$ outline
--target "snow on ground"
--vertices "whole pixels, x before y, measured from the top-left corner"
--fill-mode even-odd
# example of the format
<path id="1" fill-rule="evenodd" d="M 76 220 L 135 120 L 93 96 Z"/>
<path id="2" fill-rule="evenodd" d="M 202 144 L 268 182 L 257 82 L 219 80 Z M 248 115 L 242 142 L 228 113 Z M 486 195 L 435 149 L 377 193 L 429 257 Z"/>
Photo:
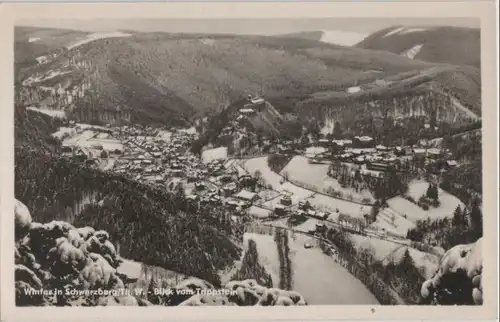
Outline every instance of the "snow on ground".
<path id="1" fill-rule="evenodd" d="M 39 41 L 41 39 L 38 37 L 29 37 L 28 42 L 30 42 L 30 43 Z"/>
<path id="2" fill-rule="evenodd" d="M 384 260 L 396 249 L 404 246 L 384 240 L 355 234 L 350 234 L 349 236 L 350 238 L 356 246 L 357 250 L 362 248 L 366 249 L 370 249 L 374 251 L 374 256 L 375 260 L 380 261 Z"/>
<path id="3" fill-rule="evenodd" d="M 402 55 L 408 58 L 413 59 L 414 59 L 419 52 L 420 52 L 424 45 L 423 44 L 419 44 L 414 46 L 402 53 Z"/>
<path id="4" fill-rule="evenodd" d="M 293 234 L 290 239 L 290 256 L 292 272 L 292 289 L 303 295 L 307 300 L 309 305 L 333 304 L 337 305 L 348 304 L 379 304 L 376 299 L 361 282 L 353 276 L 330 256 L 325 255 L 319 247 L 315 247 L 308 249 L 304 248 L 304 243 L 309 243 L 315 246 L 315 241 L 310 237 L 300 234 Z"/>
<path id="5" fill-rule="evenodd" d="M 333 133 L 335 122 L 335 120 L 330 118 L 326 118 L 324 126 L 321 128 L 320 132 L 324 135 L 326 135 L 330 133 Z"/>
<path id="6" fill-rule="evenodd" d="M 70 136 L 75 134 L 76 132 L 76 130 L 74 128 L 60 127 L 57 132 L 53 133 L 52 136 L 59 139 L 63 139 L 61 138 L 66 135 Z"/>
<path id="7" fill-rule="evenodd" d="M 256 244 L 259 257 L 259 262 L 266 270 L 271 276 L 273 282 L 273 286 L 278 287 L 279 285 L 279 278 L 280 264 L 277 246 L 274 240 L 274 237 L 270 235 L 259 234 L 253 233 L 244 233 L 244 245 L 248 246 L 248 240 L 253 239 Z"/>
<path id="8" fill-rule="evenodd" d="M 383 36 L 383 37 L 387 37 L 391 35 L 396 34 L 404 30 L 404 28 L 403 27 L 399 27 L 395 29 L 394 29 Z"/>
<path id="9" fill-rule="evenodd" d="M 167 141 L 168 139 L 169 141 L 172 136 L 172 132 L 163 130 L 161 130 L 157 135 L 157 137 L 162 139 L 166 141 Z"/>
<path id="10" fill-rule="evenodd" d="M 44 109 L 40 108 L 32 107 L 27 107 L 27 109 L 41 113 L 48 115 L 52 117 L 62 118 L 66 118 L 66 116 L 65 111 L 59 110 Z"/>
<path id="11" fill-rule="evenodd" d="M 182 132 L 188 134 L 197 134 L 197 132 L 195 128 L 196 127 L 189 127 L 191 128 L 180 129 L 179 132 Z"/>
<path id="12" fill-rule="evenodd" d="M 262 176 L 266 183 L 271 185 L 273 189 L 278 190 L 281 184 L 282 177 L 277 174 L 270 169 L 267 163 L 267 157 L 260 157 L 256 158 L 250 159 L 245 162 L 243 166 L 249 173 L 253 175 L 257 169 L 260 171 Z"/>
<path id="13" fill-rule="evenodd" d="M 405 29 L 398 34 L 405 34 L 417 32 L 422 32 L 428 30 L 428 28 L 409 28 Z"/>
<path id="14" fill-rule="evenodd" d="M 224 159 L 228 158 L 227 157 L 227 147 L 220 147 L 212 149 L 206 150 L 202 152 L 202 157 L 203 163 L 209 163 L 215 160 Z"/>
<path id="15" fill-rule="evenodd" d="M 305 152 L 306 154 L 306 156 L 313 157 L 318 154 L 325 152 L 327 150 L 323 147 L 308 147 Z"/>
<path id="16" fill-rule="evenodd" d="M 66 47 L 69 50 L 87 43 L 91 42 L 95 40 L 109 38 L 124 37 L 128 37 L 132 35 L 130 34 L 119 32 L 104 32 L 102 33 L 94 33 L 86 36 L 88 37 L 84 39 L 70 45 Z"/>
<path id="17" fill-rule="evenodd" d="M 316 209 L 320 211 L 324 211 L 335 212 L 337 208 L 340 213 L 348 214 L 354 217 L 363 218 L 363 214 L 369 214 L 371 210 L 372 206 L 362 205 L 344 200 L 342 200 L 319 194 L 315 194 L 314 196 L 308 199 L 309 203 Z"/>
<path id="18" fill-rule="evenodd" d="M 293 204 L 297 204 L 302 200 L 306 199 L 310 197 L 314 194 L 314 192 L 301 188 L 289 182 L 285 182 L 279 189 L 279 191 L 286 193 L 287 192 L 289 193 Z"/>
<path id="19" fill-rule="evenodd" d="M 130 278 L 135 279 L 139 279 L 141 275 L 142 271 L 142 263 L 126 259 L 122 259 L 123 261 L 117 269 L 118 273 L 123 274 L 124 274 Z"/>
<path id="20" fill-rule="evenodd" d="M 366 34 L 336 30 L 323 30 L 323 34 L 320 41 L 324 42 L 344 46 L 353 46 L 355 45 L 367 37 L 368 35 Z"/>
<path id="21" fill-rule="evenodd" d="M 268 218 L 271 213 L 271 211 L 269 210 L 254 206 L 253 206 L 249 208 L 249 214 L 254 217 L 259 218 Z"/>
<path id="22" fill-rule="evenodd" d="M 390 208 L 383 208 L 378 214 L 376 222 L 371 225 L 373 228 L 383 229 L 388 232 L 401 237 L 406 238 L 408 230 L 415 227 L 415 223 L 408 219 L 403 217 L 403 216 Z"/>
<path id="23" fill-rule="evenodd" d="M 354 199 L 361 201 L 362 199 L 366 198 L 373 201 L 373 197 L 368 189 L 358 192 L 350 188 L 343 188 L 337 180 L 327 175 L 329 165 L 325 164 L 310 164 L 308 158 L 301 156 L 295 156 L 280 173 L 283 175 L 287 174 L 290 179 L 304 184 L 308 187 L 320 192 L 326 192 L 326 189 L 331 188 L 335 189 L 335 191 L 340 191 L 344 195 L 341 197 L 345 198 L 349 195 L 352 195 Z"/>
<path id="24" fill-rule="evenodd" d="M 426 212 L 428 217 L 432 218 L 437 218 L 452 217 L 455 210 L 458 205 L 463 209 L 464 205 L 458 198 L 441 189 L 438 189 L 439 198 L 440 206 L 436 208 L 432 207 Z M 408 194 L 416 201 L 418 201 L 420 197 L 426 193 L 429 183 L 420 180 L 418 181 L 417 180 L 410 182 Z"/>
<path id="25" fill-rule="evenodd" d="M 112 139 L 95 139 L 96 133 L 91 130 L 84 130 L 84 131 L 68 138 L 63 141 L 63 145 L 68 146 L 77 146 L 83 148 L 92 148 L 97 145 L 102 145 L 103 149 L 107 151 L 113 151 L 117 149 L 123 150 L 123 145 L 120 141 Z"/>
<path id="26" fill-rule="evenodd" d="M 407 216 L 408 219 L 414 222 L 418 220 L 425 219 L 428 215 L 426 211 L 425 211 L 417 205 L 403 198 L 403 197 L 398 196 L 387 200 L 387 202 L 390 208 L 399 213 Z"/>
<path id="27" fill-rule="evenodd" d="M 435 255 L 423 252 L 416 249 L 383 240 L 368 237 L 364 236 L 351 234 L 350 238 L 358 248 L 372 249 L 375 260 L 383 262 L 386 265 L 390 263 L 398 263 L 401 259 L 407 249 L 409 250 L 411 256 L 415 263 L 415 266 L 423 271 L 424 277 L 428 278 L 434 274 L 438 268 L 439 258 Z"/>

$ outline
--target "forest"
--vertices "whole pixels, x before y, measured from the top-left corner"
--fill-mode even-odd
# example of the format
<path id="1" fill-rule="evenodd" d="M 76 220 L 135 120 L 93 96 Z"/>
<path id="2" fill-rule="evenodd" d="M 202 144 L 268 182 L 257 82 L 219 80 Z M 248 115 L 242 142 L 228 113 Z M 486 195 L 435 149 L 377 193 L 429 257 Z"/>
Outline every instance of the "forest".
<path id="1" fill-rule="evenodd" d="M 22 149 L 17 152 L 15 172 L 15 196 L 29 207 L 35 220 L 42 222 L 54 220 L 63 220 L 79 226 L 92 226 L 109 232 L 111 240 L 120 247 L 120 252 L 124 257 L 151 265 L 155 265 L 201 278 L 217 285 L 219 281 L 217 271 L 230 264 L 240 256 L 240 248 L 235 245 L 228 236 L 236 229 L 224 209 L 215 207 L 195 209 L 190 207 L 183 195 L 169 193 L 154 187 L 135 182 L 126 178 L 105 173 L 45 154 Z M 97 199 L 105 202 L 88 204 L 79 214 L 69 210 L 88 193 L 97 194 Z"/>

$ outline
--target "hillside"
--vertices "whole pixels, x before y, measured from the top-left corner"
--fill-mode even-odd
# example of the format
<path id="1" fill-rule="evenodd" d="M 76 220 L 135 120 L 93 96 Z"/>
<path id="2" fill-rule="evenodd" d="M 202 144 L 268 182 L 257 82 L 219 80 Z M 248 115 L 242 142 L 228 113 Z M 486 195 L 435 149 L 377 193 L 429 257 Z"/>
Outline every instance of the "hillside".
<path id="1" fill-rule="evenodd" d="M 136 121 L 150 122 L 152 118 L 164 123 L 176 114 L 179 121 L 200 111 L 219 109 L 247 93 L 258 93 L 278 96 L 296 94 L 307 94 L 324 89 L 348 87 L 355 82 L 374 80 L 376 74 L 365 71 L 371 69 L 383 70 L 384 75 L 428 67 L 427 63 L 417 62 L 388 53 L 374 52 L 331 45 L 322 42 L 272 37 L 220 35 L 215 36 L 156 33 L 144 33 L 127 37 L 99 39 L 81 45 L 63 53 L 45 63 L 20 70 L 16 75 L 18 82 L 25 82 L 24 86 L 33 91 L 34 85 L 57 89 L 59 84 L 73 97 L 72 102 L 79 101 L 73 91 L 76 85 L 87 101 L 92 91 L 99 97 L 93 99 L 98 106 L 106 103 L 129 105 L 133 110 L 132 118 Z M 16 55 L 17 60 L 32 53 L 19 46 Z M 147 114 L 153 116 L 144 118 L 136 114 L 139 107 Z M 27 97 L 21 96 L 19 101 L 24 103 Z"/>
<path id="2" fill-rule="evenodd" d="M 15 200 L 15 230 L 16 234 L 15 257 L 15 300 L 17 306 L 150 306 L 154 305 L 173 306 L 234 305 L 242 306 L 255 305 L 269 306 L 276 305 L 307 305 L 306 300 L 297 292 L 262 286 L 252 279 L 232 280 L 221 288 L 201 279 L 182 277 L 180 282 L 170 286 L 171 294 L 159 295 L 155 292 L 168 285 L 158 283 L 154 276 L 145 281 L 147 287 L 137 289 L 137 277 L 121 267 L 128 262 L 122 258 L 119 250 L 111 240 L 108 232 L 104 230 L 97 230 L 90 226 L 76 227 L 65 221 L 54 221 L 43 223 L 33 220 L 29 210 L 22 202 Z M 209 291 L 206 294 L 197 294 L 197 290 Z"/>
<path id="3" fill-rule="evenodd" d="M 131 35 L 96 39 L 65 51 L 49 61 L 23 69 L 16 74 L 18 83 L 17 102 L 22 105 L 40 105 L 45 108 L 71 111 L 75 108 L 94 109 L 113 109 L 117 107 L 131 109 L 131 122 L 143 124 L 185 126 L 209 111 L 218 111 L 244 96 L 255 93 L 265 96 L 281 112 L 300 114 L 304 111 L 326 108 L 335 113 L 344 106 L 400 96 L 413 96 L 433 92 L 451 97 L 453 104 L 445 106 L 441 114 L 452 120 L 458 115 L 459 122 L 450 124 L 455 127 L 469 123 L 462 118 L 478 118 L 481 109 L 479 69 L 472 67 L 460 67 L 413 60 L 394 53 L 335 45 L 315 40 L 279 37 L 153 33 L 139 33 Z M 353 94 L 345 91 L 354 86 L 359 86 L 363 91 Z M 355 115 L 362 116 L 359 109 L 347 106 Z M 383 114 L 379 106 L 374 112 Z M 410 116 L 407 111 L 402 111 L 404 117 Z"/>
<path id="4" fill-rule="evenodd" d="M 83 38 L 88 34 L 85 32 L 74 30 L 31 27 L 14 27 L 14 34 L 15 42 L 14 46 L 15 56 L 15 62 L 16 68 L 23 68 L 37 64 L 36 58 L 53 53 L 58 53 L 64 50 L 66 45 Z"/>
<path id="5" fill-rule="evenodd" d="M 367 35 L 355 32 L 349 32 L 337 30 L 316 30 L 312 31 L 306 31 L 279 35 L 279 37 L 288 38 L 303 39 L 319 41 L 327 43 L 345 46 L 352 46 L 358 43 L 364 39 Z"/>
<path id="6" fill-rule="evenodd" d="M 472 28 L 448 27 L 436 27 L 418 26 L 410 27 L 394 26 L 379 31 L 372 34 L 357 44 L 356 47 L 366 49 L 379 50 L 383 50 L 398 54 L 405 53 L 415 59 L 432 62 L 443 63 L 458 65 L 469 65 L 480 69 L 480 29 Z"/>
<path id="7" fill-rule="evenodd" d="M 19 108 L 16 112 L 15 197 L 32 209 L 31 215 L 35 221 L 48 222 L 54 220 L 62 220 L 74 225 L 91 226 L 97 229 L 105 229 L 114 243 L 118 244 L 124 257 L 151 265 L 155 265 L 204 279 L 213 283 L 218 284 L 217 271 L 232 263 L 240 254 L 240 249 L 232 240 L 240 228 L 232 223 L 224 209 L 217 207 L 194 209 L 189 207 L 185 198 L 148 185 L 139 183 L 121 176 L 108 174 L 52 155 L 51 150 L 56 149 L 58 142 L 47 140 L 54 125 L 49 117 L 36 112 Z"/>

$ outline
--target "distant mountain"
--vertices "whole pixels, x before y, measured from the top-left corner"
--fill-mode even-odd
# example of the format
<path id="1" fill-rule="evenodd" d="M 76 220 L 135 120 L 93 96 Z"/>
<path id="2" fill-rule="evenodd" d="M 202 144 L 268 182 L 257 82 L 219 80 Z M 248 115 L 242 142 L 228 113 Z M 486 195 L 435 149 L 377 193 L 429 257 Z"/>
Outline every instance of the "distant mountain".
<path id="1" fill-rule="evenodd" d="M 63 47 L 58 54 L 32 65 L 20 68 L 16 74 L 17 102 L 22 105 L 41 105 L 53 109 L 65 109 L 73 106 L 100 108 L 119 106 L 131 108 L 133 123 L 183 126 L 210 111 L 218 111 L 251 93 L 267 97 L 280 113 L 284 110 L 297 114 L 296 106 L 336 104 L 336 97 L 344 97 L 348 88 L 355 86 L 377 87 L 371 90 L 387 97 L 397 88 L 401 92 L 411 92 L 416 89 L 407 86 L 418 78 L 418 82 L 432 82 L 435 86 L 453 94 L 456 99 L 476 113 L 480 112 L 480 85 L 479 70 L 445 65 L 410 59 L 395 53 L 329 44 L 322 41 L 284 37 L 156 33 L 114 34 L 110 35 L 49 31 L 30 33 L 24 30 L 15 51 L 16 61 L 33 53 L 25 44 L 30 44 L 29 37 L 38 37 L 41 44 L 43 34 L 62 35 L 62 39 L 45 42 L 53 49 L 56 43 Z M 392 84 L 388 87 L 372 84 L 385 80 Z M 289 104 L 286 97 L 294 97 L 293 104 Z M 411 80 L 403 86 L 399 86 L 406 78 Z"/>
<path id="2" fill-rule="evenodd" d="M 315 31 L 306 31 L 279 35 L 280 37 L 302 39 L 321 41 L 327 43 L 345 46 L 352 46 L 358 43 L 364 39 L 368 35 L 362 33 L 350 32 L 335 30 L 317 30 Z"/>
<path id="3" fill-rule="evenodd" d="M 469 65 L 480 69 L 480 29 L 473 28 L 451 27 L 419 27 L 421 26 L 409 27 L 395 26 L 381 30 L 370 35 L 356 45 L 359 48 L 377 50 L 384 50 L 398 54 L 402 54 L 413 59 L 417 59 L 425 61 L 451 64 L 458 65 Z"/>

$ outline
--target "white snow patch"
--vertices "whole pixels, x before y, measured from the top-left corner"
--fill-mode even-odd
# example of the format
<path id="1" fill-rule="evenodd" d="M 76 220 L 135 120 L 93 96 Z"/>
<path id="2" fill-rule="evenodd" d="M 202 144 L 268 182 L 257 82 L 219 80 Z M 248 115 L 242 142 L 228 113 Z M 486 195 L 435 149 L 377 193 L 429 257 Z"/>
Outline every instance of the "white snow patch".
<path id="1" fill-rule="evenodd" d="M 307 156 L 314 156 L 318 154 L 324 153 L 327 150 L 323 147 L 308 147 L 305 152 Z"/>
<path id="2" fill-rule="evenodd" d="M 355 45 L 367 37 L 368 35 L 366 34 L 336 30 L 323 30 L 323 34 L 320 41 L 324 42 L 344 46 L 353 46 Z"/>
<path id="3" fill-rule="evenodd" d="M 30 42 L 30 43 L 39 41 L 41 39 L 38 37 L 29 37 L 28 42 Z"/>
<path id="4" fill-rule="evenodd" d="M 244 245 L 246 245 L 245 249 L 246 248 L 250 239 L 255 241 L 259 258 L 259 262 L 266 270 L 271 276 L 273 282 L 273 286 L 278 286 L 279 282 L 280 262 L 276 244 L 273 236 L 253 233 L 244 233 Z"/>
<path id="5" fill-rule="evenodd" d="M 102 33 L 94 33 L 86 36 L 88 37 L 75 43 L 66 47 L 69 50 L 82 45 L 99 39 L 112 38 L 123 37 L 127 37 L 131 36 L 131 34 L 119 32 L 106 32 Z"/>
<path id="6" fill-rule="evenodd" d="M 267 157 L 261 157 L 257 158 L 250 159 L 245 162 L 243 166 L 249 173 L 253 175 L 257 169 L 260 171 L 262 176 L 266 183 L 271 185 L 273 189 L 277 190 L 280 188 L 281 184 L 282 177 L 277 174 L 270 169 L 267 162 Z"/>
<path id="7" fill-rule="evenodd" d="M 59 110 L 44 109 L 33 107 L 27 107 L 27 109 L 42 113 L 48 115 L 52 117 L 62 118 L 66 118 L 66 116 L 65 111 Z"/>
<path id="8" fill-rule="evenodd" d="M 343 304 L 379 304 L 376 299 L 361 282 L 354 277 L 331 257 L 324 254 L 319 247 L 314 247 L 307 250 L 304 246 L 305 242 L 315 246 L 316 242 L 311 238 L 301 234 L 291 234 L 290 243 L 290 256 L 292 271 L 293 289 L 301 294 L 307 299 L 308 303 L 313 305 L 330 304 L 342 305 Z"/>
<path id="9" fill-rule="evenodd" d="M 414 59 L 419 52 L 420 52 L 423 47 L 423 44 L 418 44 L 409 49 L 401 54 L 403 56 L 412 59 Z"/>
<path id="10" fill-rule="evenodd" d="M 327 118 L 323 127 L 320 132 L 324 135 L 326 135 L 330 133 L 333 133 L 334 128 L 335 124 L 335 120 L 330 118 Z"/>
<path id="11" fill-rule="evenodd" d="M 68 135 L 70 136 L 76 134 L 76 130 L 74 128 L 60 127 L 57 132 L 53 133 L 52 136 L 56 138 L 61 139 L 63 136 Z"/>
<path id="12" fill-rule="evenodd" d="M 268 218 L 271 213 L 271 211 L 266 209 L 255 206 L 253 206 L 249 208 L 249 214 L 257 218 Z"/>
<path id="13" fill-rule="evenodd" d="M 397 27 L 399 28 L 394 29 L 383 36 L 383 38 L 387 37 L 391 35 L 399 33 L 405 29 L 402 27 Z"/>
<path id="14" fill-rule="evenodd" d="M 405 34 L 417 32 L 422 32 L 430 29 L 426 28 L 408 28 L 403 30 L 398 34 Z"/>
<path id="15" fill-rule="evenodd" d="M 227 147 L 220 147 L 218 148 L 217 148 L 206 150 L 202 152 L 202 159 L 204 163 L 209 163 L 213 161 L 223 159 L 227 159 Z"/>

